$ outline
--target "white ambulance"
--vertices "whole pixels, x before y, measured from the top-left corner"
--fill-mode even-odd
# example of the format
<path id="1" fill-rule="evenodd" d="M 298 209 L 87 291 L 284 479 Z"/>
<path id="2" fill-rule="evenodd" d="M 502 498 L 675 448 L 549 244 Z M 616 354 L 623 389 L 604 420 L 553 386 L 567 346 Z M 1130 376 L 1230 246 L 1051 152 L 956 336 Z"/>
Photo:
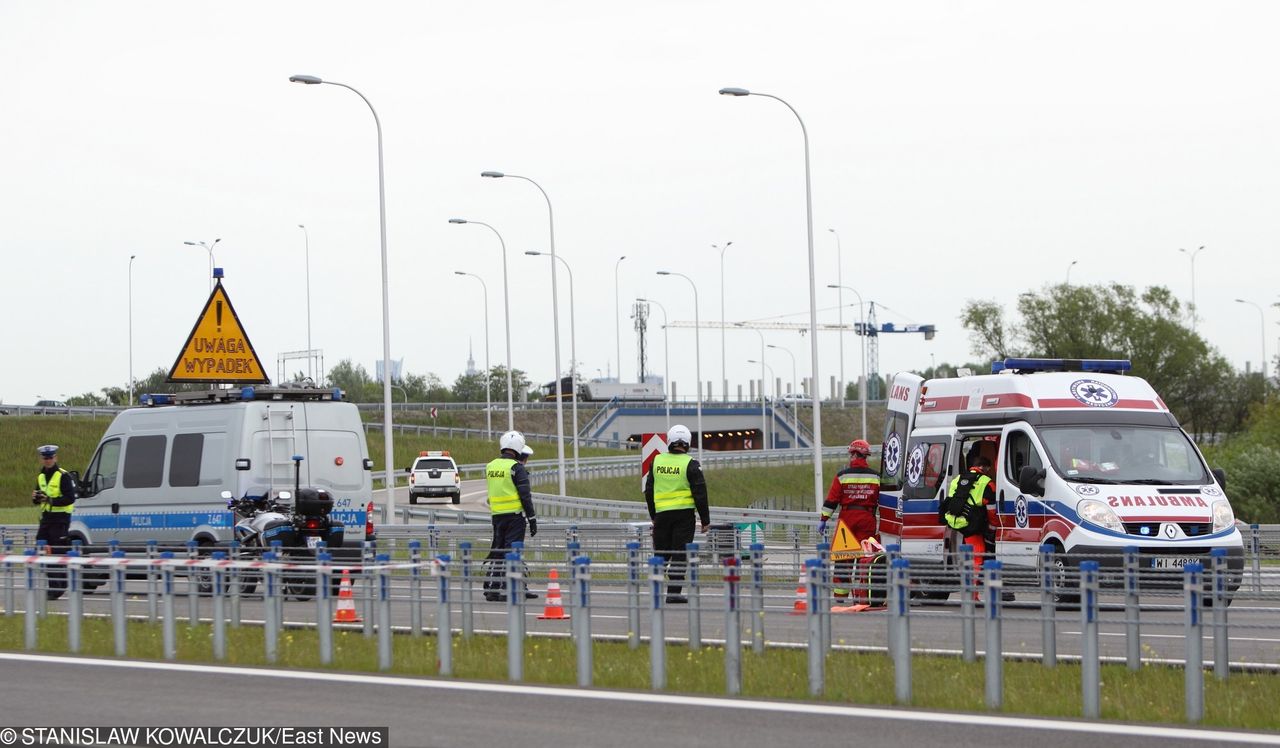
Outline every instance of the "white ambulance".
<path id="1" fill-rule="evenodd" d="M 1153 388 L 1143 378 L 1122 375 L 1131 368 L 1127 360 L 1008 359 L 993 364 L 993 374 L 928 380 L 910 373 L 897 373 L 890 389 L 881 468 L 880 531 L 885 544 L 901 543 L 903 556 L 926 565 L 952 562 L 937 511 L 951 480 L 981 454 L 993 462 L 996 503 L 987 510 L 996 540 L 995 553 L 1009 571 L 1036 567 L 1041 544 L 1053 545 L 1061 571 L 1086 559 L 1097 560 L 1104 568 L 1121 566 L 1124 547 L 1137 546 L 1144 576 L 1155 570 L 1176 573 L 1191 560 L 1207 563 L 1210 550 L 1225 547 L 1232 572 L 1243 569 L 1243 543 L 1224 489 L 1225 475 L 1209 469 L 1199 451 Z M 1232 573 L 1232 589 L 1239 584 L 1238 574 Z"/>

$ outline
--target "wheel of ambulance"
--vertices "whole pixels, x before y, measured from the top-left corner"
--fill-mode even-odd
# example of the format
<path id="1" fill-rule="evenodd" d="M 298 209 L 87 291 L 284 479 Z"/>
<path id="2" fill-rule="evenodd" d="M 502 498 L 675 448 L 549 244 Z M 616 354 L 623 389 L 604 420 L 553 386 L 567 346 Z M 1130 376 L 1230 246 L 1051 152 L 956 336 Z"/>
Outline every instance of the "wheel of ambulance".
<path id="1" fill-rule="evenodd" d="M 1054 550 L 1054 561 L 1055 569 L 1052 601 L 1057 609 L 1073 609 L 1078 607 L 1080 602 L 1079 587 L 1079 573 L 1078 564 L 1074 563 L 1068 558 L 1062 545 L 1054 540 L 1051 544 Z"/>

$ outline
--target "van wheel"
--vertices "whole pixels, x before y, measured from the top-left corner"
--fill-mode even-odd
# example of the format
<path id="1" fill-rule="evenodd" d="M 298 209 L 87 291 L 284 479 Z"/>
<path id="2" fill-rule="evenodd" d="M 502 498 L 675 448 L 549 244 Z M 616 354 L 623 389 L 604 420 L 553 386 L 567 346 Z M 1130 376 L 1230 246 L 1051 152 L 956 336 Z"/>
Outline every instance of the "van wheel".
<path id="1" fill-rule="evenodd" d="M 1055 571 L 1054 578 L 1054 591 L 1051 599 L 1057 610 L 1069 610 L 1078 609 L 1080 602 L 1080 596 L 1078 592 L 1079 578 L 1078 565 L 1071 562 L 1067 557 L 1061 544 L 1053 542 Z M 1073 589 L 1077 592 L 1068 592 Z"/>
<path id="2" fill-rule="evenodd" d="M 460 493 L 456 494 L 452 494 L 451 501 L 453 505 L 460 505 Z"/>
<path id="3" fill-rule="evenodd" d="M 81 574 L 81 588 L 84 592 L 89 593 L 100 587 L 108 581 L 108 572 L 96 570 L 91 567 L 82 567 Z M 82 548 L 87 546 L 87 540 L 78 534 L 69 536 L 68 541 L 69 545 L 74 540 L 79 540 Z"/>

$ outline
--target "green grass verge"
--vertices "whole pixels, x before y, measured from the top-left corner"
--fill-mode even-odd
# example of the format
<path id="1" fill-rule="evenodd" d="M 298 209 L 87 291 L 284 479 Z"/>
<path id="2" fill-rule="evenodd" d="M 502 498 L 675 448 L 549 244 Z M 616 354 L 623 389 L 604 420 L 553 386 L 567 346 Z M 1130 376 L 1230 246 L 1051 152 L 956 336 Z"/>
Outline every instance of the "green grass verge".
<path id="1" fill-rule="evenodd" d="M 1104 719 L 1156 723 L 1183 722 L 1184 680 L 1181 669 L 1151 665 L 1132 673 L 1121 665 L 1102 666 L 1101 706 Z M 1226 682 L 1205 675 L 1205 725 L 1246 729 L 1280 729 L 1280 674 L 1234 672 Z M 1005 665 L 1004 713 L 1051 717 L 1079 717 L 1082 710 L 1080 668 L 1066 663 L 1050 670 L 1035 662 L 1010 662 Z M 968 663 L 949 657 L 917 656 L 913 658 L 913 706 L 938 710 L 984 712 L 984 662 Z M 886 655 L 836 652 L 827 657 L 824 702 L 869 705 L 893 705 L 893 663 Z M 808 700 L 806 651 L 796 649 L 770 649 L 758 656 L 746 648 L 742 657 L 743 697 Z M 714 695 L 724 694 L 723 648 L 705 647 L 697 652 L 672 644 L 667 647 L 669 691 Z M 601 688 L 644 689 L 649 686 L 649 649 L 630 650 L 625 643 L 595 641 L 593 683 Z M 461 680 L 502 681 L 506 679 L 506 638 L 478 635 L 468 640 L 454 635 L 454 675 Z M 528 638 L 525 649 L 525 681 L 570 686 L 576 682 L 575 644 L 565 639 Z M 394 636 L 392 674 L 437 676 L 436 637 Z M 353 631 L 335 631 L 333 671 L 377 671 L 377 640 Z M 278 641 L 278 667 L 321 670 L 316 632 L 304 629 L 284 631 Z M 266 666 L 261 627 L 228 628 L 228 665 Z M 210 625 L 192 627 L 180 622 L 175 628 L 178 660 L 213 662 Z M 160 625 L 134 621 L 128 623 L 128 651 L 134 659 L 162 659 L 162 633 Z M 104 657 L 113 655 L 112 623 L 106 619 L 85 619 L 82 629 L 82 655 Z M 39 652 L 66 653 L 67 619 L 51 615 L 39 624 Z M 0 650 L 23 650 L 23 618 L 0 617 Z"/>

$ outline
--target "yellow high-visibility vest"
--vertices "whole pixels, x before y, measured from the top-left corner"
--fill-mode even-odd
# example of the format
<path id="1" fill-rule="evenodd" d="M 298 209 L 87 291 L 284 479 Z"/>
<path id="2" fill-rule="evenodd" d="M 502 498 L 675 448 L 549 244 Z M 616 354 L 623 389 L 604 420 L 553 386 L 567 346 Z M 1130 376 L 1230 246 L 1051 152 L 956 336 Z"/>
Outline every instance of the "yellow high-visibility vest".
<path id="1" fill-rule="evenodd" d="M 509 458 L 500 457 L 491 461 L 486 468 L 488 503 L 492 515 L 501 515 L 521 512 L 522 506 L 518 492 L 510 472 L 517 461 Z"/>
<path id="2" fill-rule="evenodd" d="M 968 503 L 975 506 L 983 507 L 983 497 L 985 490 L 991 479 L 985 475 L 981 475 L 974 483 L 970 491 Z M 964 531 L 970 524 L 967 516 L 946 513 L 943 518 L 951 528 L 958 531 Z M 949 485 L 948 496 L 953 495 L 960 481 L 961 476 L 955 476 Z"/>
<path id="3" fill-rule="evenodd" d="M 687 454 L 661 453 L 655 457 L 651 466 L 654 478 L 653 486 L 654 508 L 655 513 L 681 509 L 694 509 L 695 505 L 687 473 L 688 466 L 692 458 Z"/>
<path id="4" fill-rule="evenodd" d="M 37 475 L 37 487 L 50 499 L 62 498 L 61 485 L 62 475 L 67 474 L 66 470 L 59 468 L 51 481 L 46 481 L 43 471 Z M 41 511 L 71 513 L 75 505 L 54 506 L 49 502 L 42 502 L 39 506 Z"/>

